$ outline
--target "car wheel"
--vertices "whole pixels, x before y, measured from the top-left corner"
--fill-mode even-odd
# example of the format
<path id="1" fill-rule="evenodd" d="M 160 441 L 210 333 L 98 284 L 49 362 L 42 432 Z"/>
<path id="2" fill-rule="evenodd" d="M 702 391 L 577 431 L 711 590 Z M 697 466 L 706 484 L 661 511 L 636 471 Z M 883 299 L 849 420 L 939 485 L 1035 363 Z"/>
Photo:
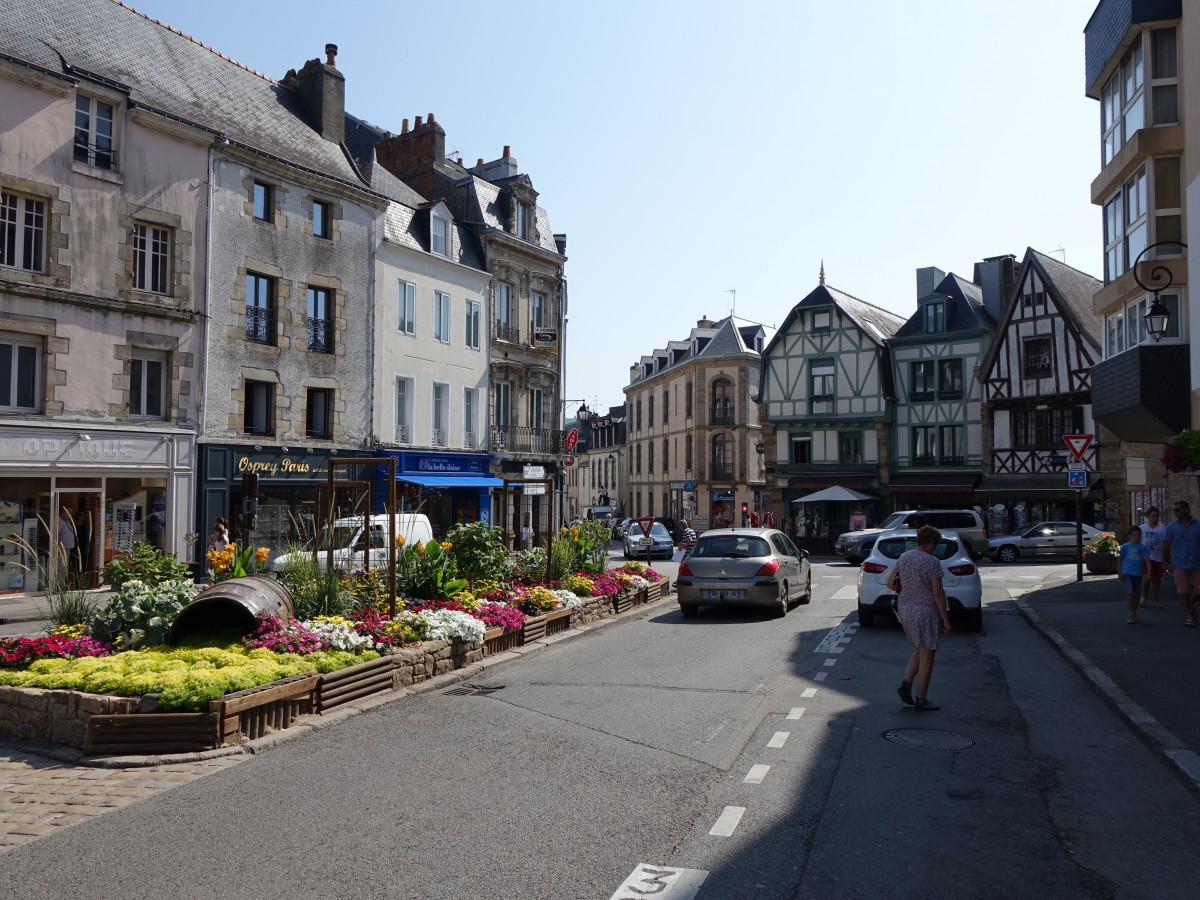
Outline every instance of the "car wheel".
<path id="1" fill-rule="evenodd" d="M 982 611 L 980 607 L 975 609 L 964 610 L 962 614 L 962 620 L 964 629 L 972 632 L 978 632 L 982 630 Z"/>
<path id="2" fill-rule="evenodd" d="M 872 627 L 874 620 L 874 612 L 866 609 L 860 606 L 858 609 L 858 621 L 861 626 L 866 627 Z"/>
<path id="3" fill-rule="evenodd" d="M 789 608 L 789 593 L 786 581 L 780 583 L 779 601 L 779 605 L 774 611 L 774 615 L 779 618 L 785 617 Z"/>
<path id="4" fill-rule="evenodd" d="M 696 616 L 699 611 L 699 606 L 692 604 L 680 604 L 680 611 L 682 615 L 689 617 Z"/>
<path id="5" fill-rule="evenodd" d="M 800 602 L 806 605 L 810 603 L 812 599 L 812 587 L 811 572 L 810 572 L 802 598 Z"/>
<path id="6" fill-rule="evenodd" d="M 998 561 L 1005 563 L 1013 563 L 1019 558 L 1019 551 L 1015 546 L 1009 545 L 1000 547 L 996 554 Z"/>

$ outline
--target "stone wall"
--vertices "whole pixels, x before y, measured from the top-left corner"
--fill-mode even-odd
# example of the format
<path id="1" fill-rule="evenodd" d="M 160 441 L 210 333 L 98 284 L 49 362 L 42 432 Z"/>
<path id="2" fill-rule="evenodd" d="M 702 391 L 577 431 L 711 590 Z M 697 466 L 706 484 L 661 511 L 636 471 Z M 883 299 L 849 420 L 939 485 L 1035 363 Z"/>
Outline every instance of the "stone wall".
<path id="1" fill-rule="evenodd" d="M 50 741 L 80 748 L 84 746 L 88 720 L 92 715 L 130 713 L 138 706 L 138 698 L 117 697 L 72 691 L 0 686 L 0 736 L 26 740 Z"/>

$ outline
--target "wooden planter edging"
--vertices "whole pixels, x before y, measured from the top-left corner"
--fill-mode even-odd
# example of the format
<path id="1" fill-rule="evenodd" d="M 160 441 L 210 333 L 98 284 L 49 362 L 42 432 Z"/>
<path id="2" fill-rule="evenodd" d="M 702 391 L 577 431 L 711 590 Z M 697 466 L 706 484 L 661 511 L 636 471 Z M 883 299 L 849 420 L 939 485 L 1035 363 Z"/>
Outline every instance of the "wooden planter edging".
<path id="1" fill-rule="evenodd" d="M 210 713 L 217 715 L 221 723 L 220 744 L 242 739 L 255 739 L 271 732 L 289 727 L 293 719 L 314 711 L 314 701 L 321 675 L 309 674 L 295 676 L 229 695 L 210 703 Z"/>
<path id="2" fill-rule="evenodd" d="M 521 644 L 527 644 L 542 638 L 546 635 L 546 629 L 547 615 L 533 617 L 527 617 L 521 631 Z"/>
<path id="3" fill-rule="evenodd" d="M 316 695 L 315 711 L 321 714 L 353 700 L 379 692 L 394 689 L 395 682 L 396 659 L 389 654 L 379 658 L 320 675 Z"/>
<path id="4" fill-rule="evenodd" d="M 87 722 L 87 733 L 83 749 L 89 754 L 151 754 L 195 752 L 220 746 L 223 742 L 220 733 L 221 719 L 217 714 L 192 712 L 188 713 L 141 713 L 92 715 Z"/>
<path id="5" fill-rule="evenodd" d="M 483 648 L 485 656 L 495 655 L 521 646 L 523 629 L 506 629 L 499 627 L 487 630 L 484 637 Z"/>

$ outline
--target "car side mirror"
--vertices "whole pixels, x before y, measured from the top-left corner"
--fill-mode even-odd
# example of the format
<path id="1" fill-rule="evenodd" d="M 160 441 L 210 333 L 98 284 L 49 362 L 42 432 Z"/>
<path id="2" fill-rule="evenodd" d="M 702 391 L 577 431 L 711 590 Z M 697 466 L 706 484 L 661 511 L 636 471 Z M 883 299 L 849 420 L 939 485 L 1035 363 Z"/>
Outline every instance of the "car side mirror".
<path id="1" fill-rule="evenodd" d="M 800 559 L 809 559 L 809 552 L 805 549 L 800 549 Z"/>

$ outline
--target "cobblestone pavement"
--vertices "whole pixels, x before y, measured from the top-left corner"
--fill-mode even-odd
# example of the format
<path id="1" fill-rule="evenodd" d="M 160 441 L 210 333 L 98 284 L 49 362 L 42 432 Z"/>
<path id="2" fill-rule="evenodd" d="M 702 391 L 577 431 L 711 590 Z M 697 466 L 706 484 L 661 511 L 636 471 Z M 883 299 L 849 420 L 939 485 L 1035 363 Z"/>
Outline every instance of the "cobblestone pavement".
<path id="1" fill-rule="evenodd" d="M 193 781 L 246 760 L 249 756 L 227 756 L 193 762 L 134 768 L 95 768 L 56 761 L 0 742 L 0 853 L 60 829 L 87 821 L 180 784 Z"/>

